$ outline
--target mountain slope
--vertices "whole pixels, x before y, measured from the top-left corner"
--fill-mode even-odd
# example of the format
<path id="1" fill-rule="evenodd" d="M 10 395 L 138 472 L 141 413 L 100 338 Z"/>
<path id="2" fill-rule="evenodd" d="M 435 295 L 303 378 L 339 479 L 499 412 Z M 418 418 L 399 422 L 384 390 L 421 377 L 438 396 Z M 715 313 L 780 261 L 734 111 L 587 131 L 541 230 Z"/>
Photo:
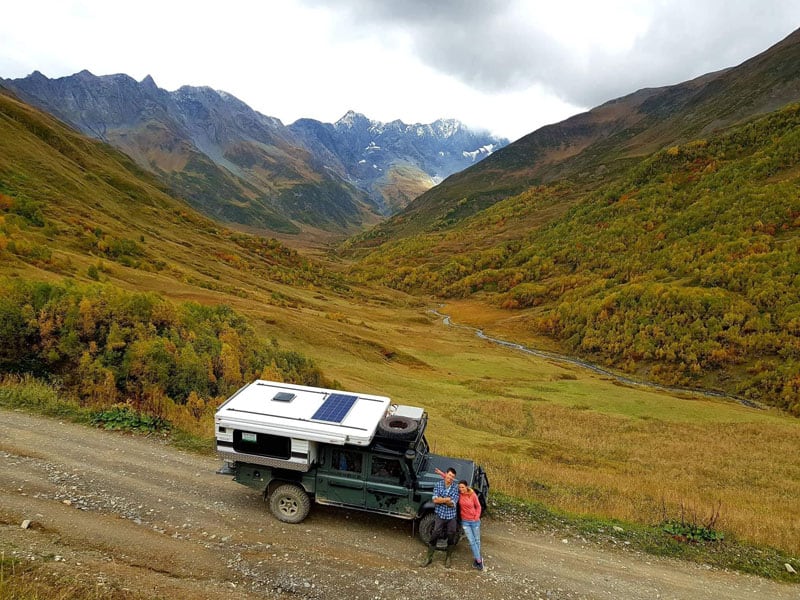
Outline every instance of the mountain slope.
<path id="1" fill-rule="evenodd" d="M 25 100 L 48 111 L 80 131 L 116 146 L 131 156 L 142 166 L 163 178 L 172 189 L 206 214 L 216 219 L 284 232 L 299 231 L 292 221 L 342 227 L 361 222 L 361 214 L 368 212 L 362 196 L 350 186 L 323 176 L 308 165 L 306 153 L 289 139 L 281 122 L 257 113 L 233 97 L 205 88 L 184 87 L 173 93 L 159 89 L 149 77 L 138 83 L 126 75 L 98 77 L 84 71 L 73 76 L 51 80 L 37 72 L 27 78 L 4 83 Z"/>
<path id="2" fill-rule="evenodd" d="M 282 343 L 310 357 L 347 389 L 375 390 L 403 402 L 423 401 L 434 425 L 429 431 L 457 455 L 473 455 L 496 473 L 516 472 L 515 478 L 496 478 L 499 493 L 536 502 L 574 514 L 652 525 L 652 515 L 682 515 L 684 506 L 706 506 L 705 490 L 721 490 L 730 536 L 760 544 L 751 563 L 761 568 L 765 544 L 777 545 L 796 556 L 798 518 L 793 497 L 794 472 L 775 468 L 775 458 L 796 447 L 796 427 L 781 416 L 702 399 L 693 400 L 616 384 L 585 371 L 491 345 L 460 328 L 444 327 L 429 314 L 430 296 L 413 298 L 377 287 L 346 288 L 342 279 L 272 240 L 228 231 L 165 193 L 158 180 L 121 153 L 77 134 L 49 116 L 0 93 L 0 328 L 19 325 L 21 343 L 15 348 L 0 334 L 0 360 L 17 348 L 37 351 L 50 362 L 67 354 L 77 359 L 70 375 L 81 380 L 91 410 L 113 400 L 106 391 L 118 383 L 121 401 L 135 402 L 128 377 L 135 374 L 155 415 L 164 416 L 164 398 L 152 390 L 160 374 L 184 390 L 188 374 L 211 385 L 213 371 L 202 369 L 203 345 L 216 346 L 213 377 L 222 381 L 244 355 Z M 510 282 L 531 284 L 526 298 L 542 298 L 539 283 L 563 295 L 596 275 L 579 271 L 578 257 L 592 252 L 572 245 L 568 227 L 548 236 L 563 246 L 548 256 L 542 246 L 525 255 L 519 232 L 529 232 L 533 241 L 554 217 L 541 218 L 549 207 L 582 200 L 565 185 L 537 189 L 501 204 L 449 238 L 440 289 L 456 293 L 459 275 L 502 267 L 504 258 L 520 249 Z M 733 160 L 752 153 L 754 159 L 738 182 L 775 180 L 775 189 L 752 188 L 747 194 L 765 192 L 765 199 L 798 197 L 794 188 L 784 189 L 797 153 L 784 141 L 783 124 L 777 120 L 762 130 L 742 130 L 729 147 L 709 147 L 706 151 L 731 163 L 718 173 L 723 183 L 744 165 Z M 694 180 L 708 167 L 700 144 L 665 152 L 633 174 L 628 186 L 643 188 L 642 201 L 652 198 L 654 244 L 663 231 L 660 197 L 646 185 L 648 179 L 670 188 Z M 771 303 L 776 289 L 748 279 L 764 259 L 772 227 L 783 245 L 794 233 L 763 209 L 766 220 L 753 224 L 754 242 L 725 248 L 732 258 L 753 251 L 735 275 L 741 286 Z M 580 243 L 594 231 L 608 232 L 600 259 L 623 254 L 611 244 L 620 232 L 604 226 L 620 211 L 633 211 L 640 202 L 617 186 L 597 193 L 598 214 L 585 208 L 569 225 L 581 221 Z M 64 410 L 62 378 L 56 387 L 4 379 L 5 389 L 20 387 L 24 401 Z M 762 331 L 771 323 L 763 315 L 730 311 L 728 333 Z M 215 403 L 188 399 L 182 410 L 207 437 Z M 289 376 L 306 363 L 293 351 L 275 363 L 262 361 L 271 377 Z M 531 331 L 536 308 L 513 310 L 515 336 Z M 489 270 L 465 282 L 485 289 L 507 284 Z M 760 377 L 772 376 L 769 336 L 763 335 L 760 350 L 767 353 Z M 115 362 L 132 335 L 141 333 L 129 360 Z M 411 286 L 409 265 L 399 265 L 395 279 Z M 244 319 L 252 324 L 258 347 L 241 335 Z M 701 238 L 702 226 L 684 249 L 691 258 Z M 774 136 L 780 154 L 752 152 L 756 146 L 768 149 Z M 670 481 L 673 502 L 665 509 L 663 481 Z M 438 247 L 420 258 L 432 272 Z M 674 235 L 679 238 L 695 221 L 678 222 Z M 28 511 L 31 497 L 16 495 L 21 512 Z M 636 300 L 633 293 L 617 302 L 618 312 Z M 768 275 L 782 286 L 788 273 L 772 272 Z M 795 348 L 786 344 L 783 357 L 788 366 Z M 715 299 L 708 294 L 694 303 L 701 308 Z M 565 311 L 581 300 L 563 296 Z M 105 328 L 109 312 L 115 317 L 117 329 Z M 116 382 L 110 363 L 124 368 Z M 618 226 L 632 234 L 631 218 Z M 751 473 L 769 473 L 753 483 Z M 522 306 L 524 286 L 514 297 Z M 511 502 L 511 510 L 519 517 L 519 504 Z M 704 179 L 697 192 L 715 181 Z M 170 309 L 189 304 L 189 312 Z"/>
<path id="3" fill-rule="evenodd" d="M 343 249 L 362 259 L 356 269 L 362 278 L 374 278 L 402 290 L 435 295 L 442 299 L 467 299 L 478 306 L 469 312 L 475 325 L 490 331 L 507 332 L 504 337 L 549 347 L 661 383 L 721 391 L 800 414 L 800 311 L 796 283 L 800 278 L 800 102 L 800 36 L 796 34 L 740 67 L 665 89 L 641 91 L 528 137 L 523 145 L 513 144 L 416 200 L 407 211 L 347 244 Z M 559 132 L 570 132 L 559 148 L 582 145 L 605 127 L 605 132 L 563 161 L 508 162 L 525 151 L 552 159 Z M 511 193 L 534 170 L 542 183 Z M 791 97 L 796 102 L 756 117 Z M 646 154 L 670 138 L 668 147 Z"/>
<path id="4" fill-rule="evenodd" d="M 228 231 L 194 211 L 189 205 L 168 195 L 165 185 L 152 174 L 138 167 L 129 157 L 107 145 L 84 137 L 55 119 L 23 103 L 0 89 L 0 218 L 0 249 L 4 270 L 38 268 L 64 275 L 84 277 L 88 267 L 100 265 L 108 275 L 134 281 L 139 276 L 162 278 L 161 287 L 171 280 L 191 281 L 208 289 L 248 279 L 247 271 L 267 280 L 328 280 L 337 286 L 336 279 L 276 242 Z"/>
<path id="5" fill-rule="evenodd" d="M 763 53 L 733 68 L 709 74 L 681 84 L 659 88 L 641 90 L 555 124 L 546 126 L 505 147 L 478 164 L 452 176 L 414 201 L 402 214 L 375 229 L 372 238 L 391 238 L 421 231 L 446 228 L 504 198 L 518 193 L 531 186 L 567 178 L 586 186 L 596 185 L 633 161 L 660 148 L 710 134 L 758 115 L 765 114 L 800 98 L 800 29 Z"/>
<path id="6" fill-rule="evenodd" d="M 350 113 L 334 125 L 305 120 L 287 128 L 277 119 L 264 116 L 231 95 L 205 87 L 183 87 L 173 93 L 160 89 L 149 76 L 139 82 L 123 74 L 98 77 L 86 71 L 67 77 L 52 80 L 37 72 L 23 79 L 1 81 L 27 102 L 44 109 L 86 134 L 116 146 L 167 182 L 171 189 L 212 218 L 290 234 L 308 226 L 336 232 L 354 231 L 402 207 L 446 175 L 470 165 L 507 141 L 468 131 L 455 121 L 408 126 L 396 121 L 387 126 Z"/>

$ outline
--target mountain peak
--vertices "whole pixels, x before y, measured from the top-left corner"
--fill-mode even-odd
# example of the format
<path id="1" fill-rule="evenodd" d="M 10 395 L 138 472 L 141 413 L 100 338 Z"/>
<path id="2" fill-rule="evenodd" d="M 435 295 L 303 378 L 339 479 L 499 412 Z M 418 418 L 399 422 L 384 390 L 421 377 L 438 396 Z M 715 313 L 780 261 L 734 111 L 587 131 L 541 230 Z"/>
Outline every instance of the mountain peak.
<path id="1" fill-rule="evenodd" d="M 435 132 L 444 137 L 449 137 L 459 132 L 463 128 L 463 124 L 458 119 L 446 119 L 440 118 L 433 122 L 431 125 Z"/>
<path id="2" fill-rule="evenodd" d="M 157 89 L 158 86 L 156 84 L 154 80 L 151 75 L 147 74 L 145 77 L 140 83 L 143 86 L 152 89 Z"/>
<path id="3" fill-rule="evenodd" d="M 204 176 L 174 184 L 175 191 L 215 217 L 252 226 L 274 227 L 293 232 L 292 221 L 335 230 L 361 226 L 361 214 L 385 215 L 397 210 L 437 182 L 469 166 L 502 141 L 483 134 L 476 135 L 453 120 L 440 119 L 437 125 L 407 125 L 398 119 L 386 124 L 349 109 L 334 125 L 302 118 L 289 128 L 273 117 L 266 117 L 227 92 L 207 86 L 184 85 L 175 91 L 160 90 L 149 73 L 140 82 L 124 74 L 96 76 L 86 70 L 54 82 L 40 73 L 11 83 L 11 87 L 81 131 L 98 139 L 119 141 L 118 146 L 148 170 L 181 173 L 173 165 L 185 161 L 173 159 L 169 152 L 191 152 Z M 315 197 L 309 205 L 295 200 L 307 192 Z M 458 130 L 456 135 L 442 135 L 442 131 Z"/>
<path id="4" fill-rule="evenodd" d="M 361 113 L 358 113 L 352 110 L 348 110 L 334 125 L 337 127 L 345 127 L 352 128 L 358 123 L 365 123 L 370 124 L 371 122 L 366 116 Z"/>

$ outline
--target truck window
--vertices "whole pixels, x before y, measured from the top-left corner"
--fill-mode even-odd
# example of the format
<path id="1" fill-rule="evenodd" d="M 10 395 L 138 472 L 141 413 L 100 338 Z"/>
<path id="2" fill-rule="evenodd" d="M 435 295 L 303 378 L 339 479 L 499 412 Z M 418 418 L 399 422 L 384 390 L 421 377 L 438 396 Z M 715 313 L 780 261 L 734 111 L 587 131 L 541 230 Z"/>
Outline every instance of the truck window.
<path id="1" fill-rule="evenodd" d="M 370 477 L 372 479 L 389 482 L 400 485 L 403 485 L 402 468 L 398 459 L 383 458 L 374 455 L 371 462 Z"/>
<path id="2" fill-rule="evenodd" d="M 331 452 L 331 468 L 337 470 L 353 473 L 361 474 L 362 470 L 362 457 L 361 453 L 345 450 L 336 449 Z"/>
<path id="3" fill-rule="evenodd" d="M 287 460 L 291 457 L 291 440 L 287 437 L 266 434 L 235 430 L 233 434 L 233 448 L 238 452 L 261 455 Z"/>

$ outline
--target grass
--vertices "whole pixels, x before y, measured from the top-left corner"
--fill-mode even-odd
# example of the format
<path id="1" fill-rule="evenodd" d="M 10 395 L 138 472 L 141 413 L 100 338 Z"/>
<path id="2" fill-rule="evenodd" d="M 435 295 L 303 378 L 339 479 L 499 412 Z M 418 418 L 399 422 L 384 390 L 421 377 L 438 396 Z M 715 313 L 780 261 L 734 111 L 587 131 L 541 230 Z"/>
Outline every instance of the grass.
<path id="1" fill-rule="evenodd" d="M 90 578 L 81 577 L 73 572 L 50 568 L 53 564 L 52 557 L 38 562 L 23 561 L 17 558 L 7 556 L 5 550 L 0 556 L 0 599 L 5 600 L 133 600 L 147 597 L 147 596 L 101 582 L 92 582 Z"/>
<path id="2" fill-rule="evenodd" d="M 494 497 L 556 515 L 545 523 L 593 523 L 603 529 L 620 522 L 626 532 L 643 530 L 636 544 L 644 550 L 724 566 L 779 579 L 787 579 L 773 563 L 779 558 L 794 565 L 800 552 L 800 506 L 785 499 L 800 497 L 800 466 L 795 462 L 799 424 L 797 419 L 716 399 L 687 399 L 657 391 L 621 387 L 606 378 L 491 344 L 462 329 L 443 326 L 422 307 L 379 296 L 363 299 L 356 313 L 351 301 L 326 293 L 324 301 L 303 290 L 295 291 L 302 307 L 268 323 L 255 319 L 258 326 L 281 339 L 282 344 L 314 357 L 346 389 L 384 393 L 400 403 L 424 406 L 431 416 L 427 437 L 437 453 L 473 458 L 488 470 Z M 61 415 L 73 409 L 77 420 L 89 421 L 80 407 L 61 401 L 55 388 L 27 378 L 14 383 L 6 379 L 0 389 L 0 403 L 16 402 L 30 410 Z M 681 544 L 660 528 L 663 521 L 680 518 L 682 507 L 702 521 L 718 505 L 720 514 L 714 528 L 725 536 L 724 544 Z M 170 430 L 173 441 L 183 448 L 207 453 L 213 449 L 212 406 L 200 422 L 182 421 Z M 346 315 L 348 319 L 332 321 L 325 316 L 334 313 Z"/>
<path id="3" fill-rule="evenodd" d="M 348 388 L 389 394 L 397 402 L 424 406 L 431 416 L 428 437 L 437 452 L 472 458 L 487 467 L 495 490 L 572 514 L 595 515 L 645 525 L 660 523 L 664 506 L 677 515 L 682 505 L 701 512 L 722 503 L 718 528 L 730 538 L 760 546 L 771 546 L 796 556 L 800 553 L 800 506 L 785 499 L 800 497 L 800 467 L 795 460 L 800 422 L 773 410 L 757 410 L 719 399 L 694 398 L 636 387 L 625 387 L 590 372 L 499 347 L 476 338 L 471 332 L 442 326 L 437 319 L 419 319 L 424 307 L 374 307 L 361 308 L 360 317 L 384 344 L 418 360 L 416 366 L 394 363 L 373 352 L 353 349 L 345 340 L 360 334 L 345 324 L 307 340 L 296 329 L 293 343 L 312 356 Z M 332 347 L 323 341 L 329 336 L 342 344 Z M 337 312 L 354 314 L 342 306 Z"/>
<path id="4" fill-rule="evenodd" d="M 539 501 L 558 509 L 578 514 L 594 514 L 646 524 L 659 521 L 662 502 L 676 511 L 683 503 L 699 508 L 722 505 L 718 527 L 744 541 L 777 547 L 794 554 L 800 553 L 800 508 L 785 499 L 800 495 L 800 468 L 792 458 L 798 450 L 798 422 L 775 411 L 755 410 L 729 401 L 680 397 L 667 393 L 622 386 L 569 367 L 575 378 L 563 379 L 541 367 L 517 371 L 518 377 L 509 376 L 508 365 L 495 370 L 485 362 L 482 369 L 493 372 L 471 379 L 470 386 L 486 394 L 479 401 L 465 401 L 445 415 L 463 431 L 454 431 L 472 440 L 475 454 L 489 465 L 489 471 L 503 473 L 502 490 L 514 496 Z M 451 451 L 457 442 L 446 446 Z M 563 368 L 549 363 L 551 369 Z"/>
<path id="5" fill-rule="evenodd" d="M 296 308 L 279 311 L 268 305 L 255 306 L 253 300 L 237 298 L 231 303 L 250 316 L 261 333 L 313 358 L 346 389 L 385 394 L 400 403 L 424 406 L 431 416 L 428 437 L 436 452 L 472 458 L 487 468 L 494 492 L 545 506 L 557 513 L 630 524 L 625 527 L 658 527 L 666 512 L 674 517 L 685 505 L 702 516 L 712 506 L 722 505 L 716 528 L 725 535 L 726 544 L 743 544 L 796 556 L 800 553 L 800 506 L 786 499 L 800 497 L 800 466 L 793 460 L 798 448 L 799 421 L 774 411 L 757 410 L 721 400 L 685 398 L 663 392 L 623 387 L 590 372 L 500 347 L 480 339 L 467 330 L 444 326 L 419 303 L 391 294 L 365 294 L 357 300 L 327 292 L 295 288 Z M 182 447 L 207 452 L 213 448 L 212 406 L 202 422 L 180 421 L 171 434 Z M 17 395 L 26 406 L 50 414 L 64 410 L 55 392 L 29 382 L 38 393 Z M 704 560 L 702 547 L 684 551 L 687 558 Z M 330 320 L 331 313 L 345 315 L 345 319 Z"/>
<path id="6" fill-rule="evenodd" d="M 688 541 L 684 535 L 674 534 L 664 523 L 646 525 L 587 516 L 577 516 L 555 511 L 538 502 L 527 502 L 502 494 L 495 494 L 491 502 L 491 514 L 499 518 L 525 524 L 533 530 L 555 532 L 560 536 L 573 537 L 587 543 L 702 563 L 725 569 L 730 569 L 788 583 L 797 583 L 797 575 L 790 574 L 784 564 L 791 564 L 796 571 L 800 561 L 797 557 L 771 547 L 755 545 L 747 542 L 724 539 L 716 539 Z"/>
<path id="7" fill-rule="evenodd" d="M 82 409 L 77 403 L 64 399 L 55 385 L 43 381 L 27 375 L 21 376 L 6 375 L 0 377 L 0 406 L 11 408 L 18 408 L 52 417 L 69 418 L 77 422 L 87 422 L 90 418 L 88 410 Z"/>
<path id="8" fill-rule="evenodd" d="M 0 173 L 6 174 L 0 193 L 39 201 L 46 227 L 4 222 L 8 240 L 43 248 L 42 259 L 3 252 L 0 276 L 54 281 L 99 279 L 127 290 L 150 290 L 173 300 L 228 305 L 249 318 L 258 334 L 311 358 L 342 388 L 390 396 L 395 402 L 425 407 L 430 416 L 428 437 L 436 452 L 472 458 L 487 468 L 496 497 L 510 497 L 583 522 L 626 523 L 624 529 L 651 528 L 653 539 L 670 538 L 657 528 L 666 515 L 675 518 L 685 506 L 702 516 L 712 507 L 721 506 L 716 528 L 725 535 L 725 544 L 771 549 L 789 556 L 800 556 L 800 471 L 797 458 L 800 421 L 773 411 L 748 409 L 735 403 L 622 386 L 592 372 L 505 348 L 477 338 L 471 330 L 445 326 L 430 311 L 431 301 L 376 287 L 342 286 L 346 264 L 330 257 L 323 277 L 283 251 L 263 257 L 249 238 L 245 242 L 161 192 L 152 180 L 135 176 L 121 156 L 110 156 L 94 143 L 77 154 L 81 163 L 63 157 L 74 136 L 60 130 L 59 145 L 44 147 L 28 132 L 12 128 L 1 132 Z M 58 388 L 30 379 L 5 379 L 0 384 L 0 404 L 88 422 L 92 412 L 62 397 Z M 440 309 L 458 323 L 482 327 L 488 335 L 533 346 L 547 342 L 520 337 L 525 330 L 512 314 L 475 302 L 452 302 Z M 175 406 L 167 416 L 174 440 L 183 447 L 209 451 L 213 446 L 212 405 L 199 421 Z M 125 265 L 99 252 L 97 229 L 109 240 L 137 239 L 144 257 L 141 268 Z M 704 543 L 680 551 L 703 561 Z M 122 179 L 127 185 L 114 187 L 105 183 Z M 135 201 L 125 192 L 133 186 L 137 189 Z M 682 547 L 663 542 L 676 553 Z"/>

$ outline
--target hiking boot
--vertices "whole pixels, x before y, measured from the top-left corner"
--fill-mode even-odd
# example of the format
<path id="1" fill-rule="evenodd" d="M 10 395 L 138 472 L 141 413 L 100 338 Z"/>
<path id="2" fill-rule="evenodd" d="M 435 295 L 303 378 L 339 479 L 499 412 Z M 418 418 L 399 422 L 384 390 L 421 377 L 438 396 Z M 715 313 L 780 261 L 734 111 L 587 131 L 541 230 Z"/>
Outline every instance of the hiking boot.
<path id="1" fill-rule="evenodd" d="M 427 551 L 426 555 L 420 564 L 421 567 L 426 567 L 431 564 L 432 560 L 433 560 L 434 548 L 430 547 Z"/>
<path id="2" fill-rule="evenodd" d="M 446 569 L 451 567 L 451 562 L 452 554 L 453 550 L 452 547 L 449 547 L 446 552 L 445 565 Z"/>

